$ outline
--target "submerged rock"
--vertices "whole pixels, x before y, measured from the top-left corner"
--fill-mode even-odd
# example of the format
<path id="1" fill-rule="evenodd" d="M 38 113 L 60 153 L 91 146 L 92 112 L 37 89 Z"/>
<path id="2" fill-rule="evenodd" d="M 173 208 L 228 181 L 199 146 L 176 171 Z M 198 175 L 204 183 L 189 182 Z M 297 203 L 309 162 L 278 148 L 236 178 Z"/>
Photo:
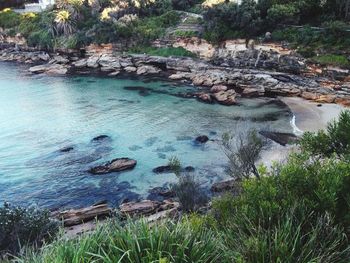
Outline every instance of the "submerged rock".
<path id="1" fill-rule="evenodd" d="M 208 140 L 209 142 L 209 140 L 208 136 L 204 135 L 200 135 L 202 136 L 198 136 L 195 140 L 195 142 L 200 143 L 206 143 Z"/>
<path id="2" fill-rule="evenodd" d="M 100 135 L 95 137 L 90 141 L 94 142 L 103 141 L 103 140 L 112 139 L 107 135 Z"/>
<path id="3" fill-rule="evenodd" d="M 128 158 L 117 158 L 103 165 L 97 166 L 90 169 L 89 172 L 93 174 L 104 174 L 113 172 L 117 172 L 127 170 L 133 169 L 136 166 L 137 162 L 138 161 Z"/>
<path id="4" fill-rule="evenodd" d="M 165 173 L 172 173 L 174 172 L 172 167 L 169 165 L 165 165 L 163 166 L 159 166 L 155 168 L 152 170 L 153 172 L 158 174 Z M 190 166 L 186 166 L 185 168 L 181 168 L 181 172 L 192 172 L 196 169 L 194 167 Z"/>
<path id="5" fill-rule="evenodd" d="M 75 149 L 74 148 L 73 146 L 69 146 L 67 147 L 61 148 L 59 151 L 63 153 L 69 152 Z"/>
<path id="6" fill-rule="evenodd" d="M 150 188 L 149 193 L 154 195 L 158 195 L 162 197 L 175 197 L 175 192 L 170 189 L 166 187 L 156 187 L 151 189 Z"/>
<path id="7" fill-rule="evenodd" d="M 260 131 L 259 133 L 263 136 L 274 141 L 275 142 L 283 146 L 287 146 L 286 145 L 297 141 L 298 137 L 294 134 L 290 133 L 272 132 L 268 131 Z"/>

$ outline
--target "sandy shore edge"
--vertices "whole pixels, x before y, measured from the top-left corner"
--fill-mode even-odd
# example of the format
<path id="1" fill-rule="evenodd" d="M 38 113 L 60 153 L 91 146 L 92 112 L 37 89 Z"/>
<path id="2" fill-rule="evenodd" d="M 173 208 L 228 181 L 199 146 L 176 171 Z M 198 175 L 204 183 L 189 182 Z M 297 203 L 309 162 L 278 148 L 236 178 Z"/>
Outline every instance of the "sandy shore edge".
<path id="1" fill-rule="evenodd" d="M 320 104 L 295 97 L 281 97 L 280 100 L 284 102 L 291 110 L 294 115 L 293 119 L 291 123 L 294 129 L 294 133 L 297 135 L 301 135 L 303 132 L 310 131 L 314 132 L 327 127 L 327 123 L 337 118 L 342 110 L 347 109 L 341 105 L 335 104 Z"/>

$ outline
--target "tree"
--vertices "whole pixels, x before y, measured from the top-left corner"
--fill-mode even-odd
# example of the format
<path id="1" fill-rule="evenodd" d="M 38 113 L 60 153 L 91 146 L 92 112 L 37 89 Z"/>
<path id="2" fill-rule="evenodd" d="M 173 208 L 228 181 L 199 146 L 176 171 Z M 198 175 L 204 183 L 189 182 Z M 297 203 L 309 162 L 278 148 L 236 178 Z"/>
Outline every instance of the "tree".
<path id="1" fill-rule="evenodd" d="M 235 137 L 227 133 L 223 135 L 222 141 L 224 152 L 228 159 L 229 163 L 228 172 L 230 176 L 236 177 L 240 179 L 245 178 L 249 178 L 253 175 L 259 179 L 260 175 L 256 165 L 256 163 L 259 159 L 264 148 L 266 144 L 266 140 L 261 139 L 255 129 L 251 129 L 251 130 L 239 132 Z"/>

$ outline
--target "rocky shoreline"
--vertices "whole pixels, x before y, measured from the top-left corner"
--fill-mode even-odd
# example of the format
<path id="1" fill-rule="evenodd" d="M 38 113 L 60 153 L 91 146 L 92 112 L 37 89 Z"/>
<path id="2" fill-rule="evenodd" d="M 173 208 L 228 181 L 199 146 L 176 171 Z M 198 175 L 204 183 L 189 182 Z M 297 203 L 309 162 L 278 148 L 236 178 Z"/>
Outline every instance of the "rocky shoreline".
<path id="1" fill-rule="evenodd" d="M 319 103 L 335 103 L 350 107 L 350 79 L 346 71 L 338 69 L 336 79 L 314 74 L 311 77 L 310 68 L 306 68 L 305 64 L 292 56 L 287 59 L 280 59 L 274 55 L 268 56 L 266 52 L 262 55 L 250 50 L 241 52 L 252 52 L 260 57 L 258 62 L 265 66 L 269 63 L 274 65 L 273 69 L 279 67 L 284 72 L 272 71 L 256 68 L 238 68 L 239 61 L 244 60 L 244 56 L 238 57 L 235 63 L 231 57 L 228 61 L 215 59 L 209 60 L 178 57 L 165 57 L 116 53 L 110 48 L 99 48 L 93 47 L 78 51 L 51 53 L 24 48 L 20 48 L 11 44 L 1 44 L 0 49 L 0 61 L 13 61 L 30 65 L 29 71 L 34 74 L 64 75 L 69 74 L 88 74 L 97 73 L 113 77 L 125 74 L 131 74 L 137 76 L 159 76 L 174 81 L 184 82 L 198 87 L 198 92 L 191 94 L 183 94 L 183 96 L 196 98 L 200 101 L 207 103 L 217 103 L 225 105 L 235 105 L 240 97 L 299 97 Z M 299 72 L 293 74 L 288 72 Z"/>

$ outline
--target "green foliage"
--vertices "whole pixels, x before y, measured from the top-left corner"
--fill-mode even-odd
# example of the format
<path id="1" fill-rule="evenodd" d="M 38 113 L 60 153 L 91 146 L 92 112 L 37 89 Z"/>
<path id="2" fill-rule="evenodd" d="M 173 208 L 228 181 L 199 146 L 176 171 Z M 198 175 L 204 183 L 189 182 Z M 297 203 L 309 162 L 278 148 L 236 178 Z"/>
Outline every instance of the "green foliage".
<path id="1" fill-rule="evenodd" d="M 156 56 L 161 56 L 165 57 L 174 56 L 191 57 L 195 57 L 195 54 L 181 47 L 177 48 L 170 47 L 168 48 L 160 48 L 150 47 L 139 46 L 137 47 L 131 48 L 129 52 L 132 53 L 143 53 Z"/>
<path id="2" fill-rule="evenodd" d="M 260 262 L 287 262 L 291 263 L 298 262 L 344 262 L 349 256 L 348 239 L 344 236 L 342 227 L 335 226 L 333 220 L 327 215 L 317 217 L 314 224 L 310 227 L 309 218 L 314 215 L 306 215 L 301 219 L 293 215 L 293 210 L 285 215 L 281 214 L 277 222 L 265 227 L 259 224 L 257 225 L 245 217 L 235 220 L 237 216 L 232 217 L 232 222 L 227 225 L 223 236 L 224 244 L 227 248 L 225 251 L 229 254 L 233 262 L 249 262 L 253 263 Z"/>
<path id="3" fill-rule="evenodd" d="M 316 133 L 307 132 L 303 136 L 300 141 L 301 148 L 305 151 L 313 155 L 330 156 L 333 154 L 337 154 L 339 156 L 350 155 L 350 111 L 346 110 L 340 113 L 339 119 L 332 122 L 328 124 L 326 131 L 320 131 Z"/>
<path id="4" fill-rule="evenodd" d="M 259 136 L 256 130 L 252 129 L 253 130 L 244 131 L 237 134 L 233 136 L 227 133 L 223 135 L 222 140 L 225 154 L 229 160 L 229 164 L 228 171 L 229 175 L 240 179 L 245 178 L 249 178 L 253 175 L 258 178 L 260 178 L 259 172 L 256 166 L 256 162 L 259 160 L 261 153 L 264 148 L 266 141 L 262 140 Z"/>
<path id="5" fill-rule="evenodd" d="M 48 262 L 52 263 L 73 262 L 110 262 L 133 263 L 138 262 L 142 263 L 157 262 L 190 262 L 207 263 L 222 262 L 221 247 L 216 235 L 208 229 L 201 228 L 193 229 L 188 221 L 184 220 L 183 222 L 176 223 L 168 222 L 158 223 L 152 226 L 144 222 L 128 223 L 124 228 L 113 222 L 100 227 L 90 235 L 86 235 L 69 240 L 65 239 L 60 239 L 49 246 L 45 247 L 38 255 L 29 255 L 25 258 L 19 261 L 24 263 L 40 263 Z"/>
<path id="6" fill-rule="evenodd" d="M 299 20 L 299 11 L 294 5 L 290 4 L 276 4 L 271 7 L 267 12 L 267 20 L 272 24 L 270 25 L 275 25 L 279 23 L 290 24 L 298 24 Z"/>
<path id="7" fill-rule="evenodd" d="M 196 180 L 194 176 L 190 174 L 182 174 L 178 176 L 178 183 L 173 184 L 171 188 L 174 192 L 180 203 L 182 208 L 186 212 L 193 212 L 197 210 L 208 203 L 208 198 L 202 188 L 200 183 Z"/>
<path id="8" fill-rule="evenodd" d="M 37 208 L 29 208 L 27 209 L 9 205 L 11 204 L 5 203 L 3 207 L 0 208 L 0 253 L 16 253 L 20 250 L 22 246 L 29 245 L 40 245 L 44 239 L 55 234 L 58 229 L 58 225 L 49 218 L 49 212 L 36 209 Z"/>
<path id="9" fill-rule="evenodd" d="M 2 11 L 0 11 L 0 27 L 7 28 L 11 28 L 16 26 L 20 23 L 21 17 L 18 13 L 16 13 L 10 9 L 5 9 Z"/>
<path id="10" fill-rule="evenodd" d="M 27 39 L 28 45 L 30 46 L 34 46 L 43 49 L 51 49 L 54 45 L 53 37 L 51 33 L 46 30 L 39 30 L 37 31 L 31 32 Z"/>
<path id="11" fill-rule="evenodd" d="M 348 67 L 350 66 L 350 62 L 346 56 L 342 55 L 334 55 L 328 54 L 330 55 L 324 55 L 314 56 L 312 59 L 313 61 L 322 65 L 330 65 L 344 67 Z"/>
<path id="12" fill-rule="evenodd" d="M 347 237 L 349 235 L 350 203 L 350 163 L 336 158 L 318 160 L 310 159 L 310 155 L 306 154 L 292 155 L 286 164 L 275 167 L 269 175 L 260 179 L 251 179 L 243 181 L 242 195 L 235 197 L 228 195 L 214 200 L 212 214 L 215 219 L 214 228 L 223 233 L 224 244 L 232 262 L 346 262 L 350 252 Z"/>
<path id="13" fill-rule="evenodd" d="M 205 31 L 204 36 L 207 40 L 214 42 L 218 42 L 224 40 L 228 38 L 237 37 L 252 37 L 262 32 L 262 23 L 257 5 L 254 0 L 244 0 L 240 5 L 233 3 L 224 3 L 213 7 L 206 10 L 204 14 L 205 27 Z"/>
<path id="14" fill-rule="evenodd" d="M 198 36 L 198 33 L 194 31 L 186 31 L 178 30 L 174 32 L 174 35 L 177 37 L 185 38 L 189 38 L 193 37 Z"/>

